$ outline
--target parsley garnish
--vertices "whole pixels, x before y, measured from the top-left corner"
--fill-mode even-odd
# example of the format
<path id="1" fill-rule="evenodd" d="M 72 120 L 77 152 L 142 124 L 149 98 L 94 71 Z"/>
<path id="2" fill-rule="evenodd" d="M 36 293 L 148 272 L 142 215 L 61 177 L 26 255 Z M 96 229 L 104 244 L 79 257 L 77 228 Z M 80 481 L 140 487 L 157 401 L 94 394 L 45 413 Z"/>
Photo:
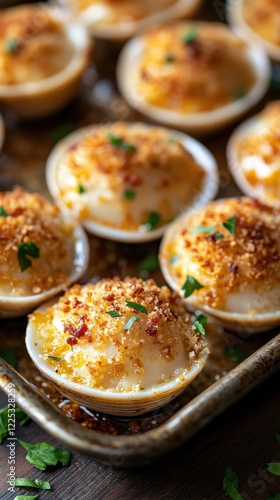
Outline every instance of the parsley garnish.
<path id="1" fill-rule="evenodd" d="M 243 98 L 247 95 L 247 91 L 243 89 L 237 89 L 235 92 L 234 96 L 236 100 L 242 99 Z"/>
<path id="2" fill-rule="evenodd" d="M 9 348 L 0 348 L 0 357 L 15 368 L 17 367 L 17 361 L 15 353 L 13 349 Z"/>
<path id="3" fill-rule="evenodd" d="M 177 255 L 173 255 L 170 259 L 170 264 L 172 265 L 176 264 L 179 260 L 179 256 Z"/>
<path id="4" fill-rule="evenodd" d="M 69 465 L 71 457 L 71 453 L 69 451 L 63 450 L 54 446 L 44 442 L 35 444 L 35 445 L 19 440 L 18 441 L 27 451 L 26 459 L 32 464 L 36 467 L 41 470 L 45 470 L 47 466 L 51 465 L 55 466 L 60 462 L 62 465 L 67 466 Z"/>
<path id="5" fill-rule="evenodd" d="M 64 359 L 59 357 L 53 356 L 48 356 L 46 357 L 54 361 L 60 362 L 64 362 L 66 360 Z"/>
<path id="6" fill-rule="evenodd" d="M 79 194 L 83 194 L 87 191 L 86 190 L 83 185 L 79 185 L 78 188 L 78 192 Z"/>
<path id="7" fill-rule="evenodd" d="M 8 215 L 7 213 L 1 205 L 0 207 L 0 217 L 7 217 Z"/>
<path id="8" fill-rule="evenodd" d="M 195 331 L 203 336 L 205 336 L 205 331 L 204 326 L 207 322 L 207 318 L 205 315 L 201 314 L 197 316 L 196 317 L 192 324 L 195 328 Z"/>
<path id="9" fill-rule="evenodd" d="M 271 462 L 273 463 L 268 463 L 267 471 L 275 475 L 280 476 L 280 462 Z"/>
<path id="10" fill-rule="evenodd" d="M 31 241 L 28 243 L 24 243 L 20 242 L 18 246 L 18 261 L 22 272 L 32 265 L 32 261 L 26 256 L 29 256 L 35 258 L 39 258 L 40 254 L 40 250 L 36 245 L 36 244 Z"/>
<path id="11" fill-rule="evenodd" d="M 237 217 L 236 215 L 228 219 L 224 222 L 223 223 L 223 227 L 229 231 L 231 233 L 229 234 L 235 235 L 236 227 L 236 221 Z"/>
<path id="12" fill-rule="evenodd" d="M 205 287 L 199 283 L 194 277 L 188 275 L 184 284 L 182 287 L 182 290 L 184 290 L 184 297 L 186 298 L 190 296 L 196 290 L 198 290 Z"/>
<path id="13" fill-rule="evenodd" d="M 139 270 L 142 271 L 151 271 L 159 269 L 159 263 L 158 256 L 154 253 L 150 253 L 152 254 L 148 254 L 143 260 L 139 262 L 138 267 Z"/>
<path id="14" fill-rule="evenodd" d="M 161 218 L 160 214 L 156 212 L 150 212 L 147 220 L 144 224 L 147 230 L 150 231 L 155 228 L 158 224 L 160 222 Z"/>
<path id="15" fill-rule="evenodd" d="M 140 317 L 135 315 L 136 316 L 131 316 L 123 328 L 124 330 L 128 330 L 132 327 L 134 323 L 140 319 Z"/>
<path id="16" fill-rule="evenodd" d="M 15 497 L 14 500 L 38 500 L 39 496 L 40 495 L 31 495 L 33 496 L 27 495 L 19 495 Z"/>
<path id="17" fill-rule="evenodd" d="M 213 234 L 213 236 L 214 236 L 216 240 L 223 240 L 224 236 L 222 233 L 217 233 L 219 232 Z"/>
<path id="18" fill-rule="evenodd" d="M 142 305 L 134 302 L 126 301 L 126 306 L 138 311 L 144 314 L 148 315 L 148 312 L 146 308 Z"/>
<path id="19" fill-rule="evenodd" d="M 223 480 L 223 489 L 225 493 L 225 495 L 230 497 L 233 500 L 243 500 L 243 498 L 238 491 L 238 477 L 231 467 L 227 467 L 225 471 L 225 474 Z"/>
<path id="20" fill-rule="evenodd" d="M 215 230 L 216 230 L 216 226 L 198 226 L 190 230 L 191 233 L 196 234 L 205 233 L 214 234 Z"/>
<path id="21" fill-rule="evenodd" d="M 166 54 L 165 58 L 165 62 L 167 63 L 171 63 L 175 61 L 175 57 L 174 55 L 170 53 L 171 54 Z"/>
<path id="22" fill-rule="evenodd" d="M 237 363 L 240 363 L 249 357 L 249 353 L 246 350 L 239 346 L 228 346 L 224 351 L 224 355 L 229 358 L 233 361 Z"/>
<path id="23" fill-rule="evenodd" d="M 129 189 L 125 189 L 123 193 L 124 198 L 128 200 L 134 200 L 137 194 L 135 190 Z"/>
<path id="24" fill-rule="evenodd" d="M 111 145 L 115 146 L 127 152 L 132 152 L 136 150 L 136 146 L 132 144 L 127 143 L 122 139 L 113 135 L 111 132 L 110 133 L 109 131 L 107 136 L 109 141 Z"/>
<path id="25" fill-rule="evenodd" d="M 34 481 L 28 478 L 21 477 L 23 478 L 16 478 L 14 482 L 12 480 L 13 485 L 16 487 L 20 487 L 35 488 L 45 490 L 51 490 L 51 486 L 50 483 L 39 478 L 35 479 Z"/>
<path id="26" fill-rule="evenodd" d="M 6 52 L 11 53 L 15 53 L 18 49 L 20 45 L 20 42 L 17 40 L 13 38 L 11 38 L 6 41 L 6 45 L 5 46 Z"/>
<path id="27" fill-rule="evenodd" d="M 8 405 L 0 410 L 0 444 L 2 444 L 4 439 L 5 439 L 8 434 Z M 16 407 L 15 410 L 15 418 L 20 421 L 19 422 L 21 426 L 25 424 L 29 419 L 29 418 L 21 409 Z"/>
<path id="28" fill-rule="evenodd" d="M 280 500 L 280 493 L 277 493 L 273 495 L 266 498 L 268 499 L 265 500 Z"/>
<path id="29" fill-rule="evenodd" d="M 113 318 L 118 317 L 122 317 L 122 314 L 121 314 L 114 310 L 110 311 L 107 311 L 106 314 L 107 314 Z"/>
<path id="30" fill-rule="evenodd" d="M 187 44 L 188 44 L 192 43 L 195 39 L 197 35 L 197 31 L 198 31 L 197 27 L 193 26 L 183 35 L 183 42 Z"/>

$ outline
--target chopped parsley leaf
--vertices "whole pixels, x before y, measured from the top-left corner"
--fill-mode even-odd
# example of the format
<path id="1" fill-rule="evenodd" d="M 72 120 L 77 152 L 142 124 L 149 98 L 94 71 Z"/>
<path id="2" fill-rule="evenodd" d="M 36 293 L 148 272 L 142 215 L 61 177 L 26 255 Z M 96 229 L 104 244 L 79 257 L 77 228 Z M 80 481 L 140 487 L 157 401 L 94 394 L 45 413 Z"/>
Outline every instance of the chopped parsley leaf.
<path id="1" fill-rule="evenodd" d="M 0 444 L 2 444 L 4 439 L 7 437 L 8 433 L 8 405 L 0 410 Z M 21 426 L 25 424 L 29 419 L 29 418 L 20 408 L 16 407 L 15 410 L 15 418 L 20 421 L 19 422 Z"/>
<path id="2" fill-rule="evenodd" d="M 18 49 L 20 45 L 20 43 L 17 39 L 13 38 L 8 38 L 5 45 L 5 49 L 7 53 L 15 53 Z"/>
<path id="3" fill-rule="evenodd" d="M 31 241 L 28 243 L 24 243 L 20 242 L 18 246 L 18 261 L 22 272 L 32 265 L 32 261 L 26 256 L 29 256 L 37 259 L 40 255 L 40 250 L 33 241 L 29 240 Z"/>
<path id="4" fill-rule="evenodd" d="M 231 233 L 229 234 L 235 235 L 236 227 L 236 221 L 237 217 L 236 215 L 228 219 L 224 222 L 223 223 L 223 227 L 229 231 Z"/>
<path id="5" fill-rule="evenodd" d="M 129 189 L 125 189 L 123 193 L 124 198 L 128 200 L 134 200 L 137 194 L 135 190 Z"/>
<path id="6" fill-rule="evenodd" d="M 196 234 L 205 233 L 214 234 L 215 230 L 216 230 L 216 226 L 198 226 L 190 230 L 191 233 Z"/>
<path id="7" fill-rule="evenodd" d="M 140 317 L 135 315 L 131 316 L 123 328 L 123 330 L 128 330 L 132 327 L 134 323 L 140 319 Z"/>
<path id="8" fill-rule="evenodd" d="M 110 311 L 106 311 L 106 315 L 107 314 L 113 318 L 118 317 L 122 317 L 122 314 L 121 314 L 114 310 Z"/>
<path id="9" fill-rule="evenodd" d="M 280 462 L 272 462 L 267 464 L 267 471 L 275 475 L 280 476 Z"/>
<path id="10" fill-rule="evenodd" d="M 31 495 L 33 496 L 27 495 L 19 495 L 15 497 L 14 500 L 38 500 L 39 496 L 40 495 Z"/>
<path id="11" fill-rule="evenodd" d="M 85 187 L 83 185 L 79 185 L 78 188 L 78 193 L 80 194 L 84 194 L 86 191 Z"/>
<path id="12" fill-rule="evenodd" d="M 170 54 L 166 54 L 165 59 L 164 59 L 166 63 L 171 63 L 175 61 L 175 56 L 173 54 L 169 53 Z"/>
<path id="13" fill-rule="evenodd" d="M 28 478 L 27 478 L 21 477 L 23 478 L 16 478 L 14 482 L 12 480 L 13 486 L 18 487 L 35 488 L 45 490 L 51 490 L 51 486 L 50 483 L 39 478 L 35 479 L 34 481 Z"/>
<path id="14" fill-rule="evenodd" d="M 194 26 L 190 28 L 189 29 L 183 36 L 183 41 L 185 44 L 189 44 L 195 41 L 197 34 L 198 30 L 197 27 Z"/>
<path id="15" fill-rule="evenodd" d="M 198 290 L 204 288 L 204 286 L 199 283 L 194 277 L 188 275 L 184 284 L 182 287 L 182 289 L 184 292 L 184 297 L 186 298 L 190 296 L 196 290 Z"/>
<path id="16" fill-rule="evenodd" d="M 225 493 L 225 495 L 230 497 L 233 500 L 243 500 L 243 498 L 240 494 L 238 490 L 238 477 L 231 467 L 227 467 L 225 471 L 225 472 L 223 480 L 223 489 Z"/>
<path id="17" fill-rule="evenodd" d="M 161 218 L 160 214 L 156 212 L 150 212 L 147 220 L 144 224 L 147 230 L 150 231 L 154 229 L 159 223 L 161 219 Z"/>
<path id="18" fill-rule="evenodd" d="M 123 139 L 120 138 L 115 136 L 110 132 L 109 131 L 107 136 L 109 141 L 111 145 L 115 146 L 127 152 L 132 152 L 136 150 L 136 146 L 133 144 L 126 143 Z"/>
<path id="19" fill-rule="evenodd" d="M 0 207 L 0 217 L 7 217 L 8 215 L 7 213 L 1 205 Z"/>
<path id="20" fill-rule="evenodd" d="M 195 331 L 203 336 L 205 336 L 205 330 L 204 326 L 207 322 L 207 318 L 205 315 L 201 314 L 197 316 L 196 317 L 192 324 L 195 327 Z"/>
<path id="21" fill-rule="evenodd" d="M 54 361 L 60 362 L 64 362 L 66 360 L 64 359 L 59 357 L 53 356 L 48 356 L 46 357 Z"/>
<path id="22" fill-rule="evenodd" d="M 44 471 L 47 466 L 55 466 L 60 462 L 62 465 L 67 466 L 69 465 L 71 457 L 71 453 L 69 451 L 63 450 L 47 443 L 43 442 L 35 444 L 34 445 L 21 440 L 17 440 L 27 451 L 26 460 L 28 461 L 40 470 Z"/>
<path id="23" fill-rule="evenodd" d="M 126 306 L 138 311 L 144 314 L 148 315 L 148 312 L 146 308 L 142 305 L 134 302 L 126 301 Z"/>
<path id="24" fill-rule="evenodd" d="M 159 269 L 159 260 L 157 254 L 153 253 L 149 253 L 142 261 L 140 261 L 138 265 L 138 269 L 141 271 L 153 271 Z"/>

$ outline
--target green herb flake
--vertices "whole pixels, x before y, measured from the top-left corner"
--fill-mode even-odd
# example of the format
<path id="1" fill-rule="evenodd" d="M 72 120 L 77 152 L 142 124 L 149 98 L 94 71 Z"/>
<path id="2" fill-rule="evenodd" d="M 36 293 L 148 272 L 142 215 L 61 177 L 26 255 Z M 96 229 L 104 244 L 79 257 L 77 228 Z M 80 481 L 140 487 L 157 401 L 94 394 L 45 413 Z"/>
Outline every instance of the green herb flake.
<path id="1" fill-rule="evenodd" d="M 183 41 L 185 44 L 189 44 L 194 42 L 196 38 L 198 30 L 197 27 L 193 26 L 183 35 Z"/>
<path id="2" fill-rule="evenodd" d="M 37 500 L 39 497 L 39 495 L 31 495 L 33 496 L 27 495 L 19 495 L 15 497 L 14 500 Z"/>
<path id="3" fill-rule="evenodd" d="M 243 500 L 243 498 L 238 491 L 238 477 L 231 467 L 227 467 L 225 471 L 224 477 L 223 480 L 223 489 L 225 493 L 225 495 L 230 497 L 233 500 Z"/>
<path id="4" fill-rule="evenodd" d="M 195 278 L 189 275 L 188 275 L 184 284 L 182 287 L 182 289 L 184 292 L 184 297 L 186 298 L 190 296 L 196 290 L 198 290 L 204 288 L 204 286 L 199 283 Z"/>
<path id="5" fill-rule="evenodd" d="M 250 353 L 249 355 L 248 351 L 241 347 L 237 345 L 238 346 L 228 346 L 224 351 L 224 355 L 229 358 L 233 361 L 237 363 L 240 363 L 249 357 Z"/>
<path id="6" fill-rule="evenodd" d="M 0 445 L 1 445 L 8 434 L 8 406 L 5 407 L 1 409 L 0 410 Z M 15 417 L 17 421 L 18 419 L 21 426 L 25 424 L 29 419 L 29 418 L 20 408 L 16 407 L 15 410 Z"/>
<path id="7" fill-rule="evenodd" d="M 216 229 L 216 226 L 198 226 L 194 228 L 189 231 L 194 234 L 207 233 L 213 235 Z"/>
<path id="8" fill-rule="evenodd" d="M 148 312 L 146 308 L 142 305 L 134 302 L 126 301 L 126 306 L 131 308 L 135 310 L 144 314 L 148 315 Z"/>
<path id="9" fill-rule="evenodd" d="M 280 500 L 280 493 L 275 493 L 277 494 L 273 494 L 272 496 L 267 497 L 267 499 L 265 500 Z"/>
<path id="10" fill-rule="evenodd" d="M 247 94 L 248 92 L 246 90 L 242 89 L 237 89 L 234 94 L 234 98 L 237 100 L 244 98 Z"/>
<path id="11" fill-rule="evenodd" d="M 224 235 L 222 233 L 216 232 L 218 233 L 214 233 L 213 237 L 214 236 L 216 240 L 222 240 L 224 239 Z"/>
<path id="12" fill-rule="evenodd" d="M 39 478 L 35 479 L 34 481 L 28 478 L 21 477 L 23 478 L 16 478 L 13 484 L 15 487 L 19 487 L 34 488 L 45 490 L 51 490 L 51 486 L 50 483 Z"/>
<path id="13" fill-rule="evenodd" d="M 134 323 L 140 319 L 140 317 L 135 315 L 136 316 L 131 316 L 129 320 L 127 322 L 123 328 L 123 330 L 129 330 L 134 324 Z"/>
<path id="14" fill-rule="evenodd" d="M 207 318 L 205 315 L 201 314 L 197 316 L 196 317 L 192 324 L 195 328 L 195 331 L 203 336 L 206 334 L 204 326 L 207 322 Z"/>
<path id="15" fill-rule="evenodd" d="M 138 265 L 138 269 L 141 271 L 152 271 L 157 270 L 160 268 L 159 264 L 159 260 L 157 254 L 153 253 L 149 253 L 142 261 L 140 261 Z"/>
<path id="16" fill-rule="evenodd" d="M 78 193 L 80 194 L 84 194 L 86 191 L 85 187 L 83 185 L 79 185 L 78 188 Z"/>
<path id="17" fill-rule="evenodd" d="M 133 152 L 136 150 L 136 146 L 132 144 L 128 143 L 127 143 L 122 139 L 118 137 L 117 137 L 110 132 L 108 132 L 107 136 L 110 143 L 110 144 L 123 150 L 126 152 Z"/>
<path id="18" fill-rule="evenodd" d="M 61 362 L 65 362 L 65 359 L 59 357 L 53 356 L 48 356 L 46 357 L 54 361 Z"/>
<path id="19" fill-rule="evenodd" d="M 7 53 L 15 53 L 18 49 L 20 45 L 20 43 L 17 39 L 13 38 L 8 38 L 5 45 L 5 49 Z"/>
<path id="20" fill-rule="evenodd" d="M 69 451 L 63 450 L 54 446 L 44 442 L 38 443 L 34 445 L 21 440 L 17 440 L 27 451 L 26 460 L 36 467 L 40 470 L 44 471 L 47 466 L 56 466 L 59 462 L 64 466 L 68 466 L 70 462 L 71 457 L 71 453 Z"/>
<path id="21" fill-rule="evenodd" d="M 168 55 L 167 53 L 164 59 L 165 62 L 168 63 L 173 63 L 175 60 L 175 56 L 173 54 L 169 53 Z"/>
<path id="22" fill-rule="evenodd" d="M 124 198 L 131 201 L 135 199 L 137 195 L 136 191 L 131 189 L 125 189 L 123 193 Z"/>
<path id="23" fill-rule="evenodd" d="M 17 359 L 14 350 L 10 348 L 0 348 L 0 357 L 9 364 L 13 366 L 15 368 L 17 368 Z"/>
<path id="24" fill-rule="evenodd" d="M 121 316 L 123 315 L 118 312 L 114 310 L 110 311 L 106 311 L 106 315 L 107 314 L 113 318 L 119 317 L 123 317 Z"/>
<path id="25" fill-rule="evenodd" d="M 231 235 L 235 236 L 236 226 L 236 219 L 237 219 L 236 215 L 228 219 L 224 222 L 223 223 L 223 227 L 229 231 Z"/>
<path id="26" fill-rule="evenodd" d="M 32 261 L 26 256 L 29 256 L 38 259 L 40 255 L 40 250 L 33 241 L 28 242 L 30 243 L 24 243 L 20 242 L 18 246 L 18 261 L 22 272 L 32 265 Z"/>
<path id="27" fill-rule="evenodd" d="M 280 476 L 280 462 L 272 462 L 267 464 L 267 471 L 277 476 Z"/>
<path id="28" fill-rule="evenodd" d="M 178 263 L 179 259 L 179 256 L 177 255 L 173 255 L 170 259 L 170 261 L 169 261 L 171 265 L 176 265 L 174 264 Z"/>
<path id="29" fill-rule="evenodd" d="M 8 215 L 8 214 L 2 206 L 0 206 L 0 217 L 7 217 Z"/>
<path id="30" fill-rule="evenodd" d="M 148 231 L 150 231 L 154 229 L 159 223 L 161 219 L 161 217 L 159 213 L 155 212 L 150 212 L 148 216 L 148 218 L 144 225 Z"/>

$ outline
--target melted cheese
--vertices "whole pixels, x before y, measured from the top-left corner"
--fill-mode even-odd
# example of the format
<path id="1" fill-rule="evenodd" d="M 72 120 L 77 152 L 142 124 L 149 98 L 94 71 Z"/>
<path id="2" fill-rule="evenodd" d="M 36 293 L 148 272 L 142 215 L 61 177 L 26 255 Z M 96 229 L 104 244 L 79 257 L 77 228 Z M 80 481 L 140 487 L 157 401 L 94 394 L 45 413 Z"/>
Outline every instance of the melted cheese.
<path id="1" fill-rule="evenodd" d="M 182 211 L 200 191 L 205 173 L 191 155 L 176 138 L 164 129 L 137 124 L 132 126 L 124 123 L 116 123 L 110 127 L 98 127 L 87 134 L 76 144 L 70 146 L 58 163 L 56 169 L 56 181 L 63 203 L 83 220 L 91 220 L 103 225 L 125 230 L 150 230 L 145 224 L 149 219 L 149 214 L 155 212 L 160 216 L 157 227 L 167 223 Z M 119 147 L 114 144 L 114 139 L 121 142 Z"/>
<path id="2" fill-rule="evenodd" d="M 280 101 L 276 102 L 270 103 L 258 117 L 258 121 L 251 132 L 250 132 L 238 143 L 237 148 L 238 160 L 240 168 L 248 183 L 252 185 L 261 199 L 265 202 L 279 206 L 280 192 Z"/>
<path id="3" fill-rule="evenodd" d="M 64 222 L 61 218 L 58 208 L 36 194 L 30 194 L 19 188 L 9 193 L 0 193 L 0 201 L 1 213 L 7 214 L 0 216 L 0 295 L 15 297 L 20 296 L 35 295 L 67 282 L 67 277 L 72 269 L 72 261 L 73 241 L 72 234 L 73 228 Z M 31 261 L 31 265 L 22 272 L 19 261 L 19 247 L 23 244 L 29 245 L 32 241 L 39 250 L 39 258 L 34 258 L 27 254 L 27 258 Z"/>
<path id="4" fill-rule="evenodd" d="M 258 35 L 265 40 L 279 47 L 280 47 L 280 0 L 243 0 L 243 11 L 244 19 L 250 28 Z"/>
<path id="5" fill-rule="evenodd" d="M 205 209 L 188 216 L 172 240 L 168 242 L 163 252 L 166 259 L 171 259 L 170 268 L 170 274 L 178 283 L 182 287 L 188 275 L 193 277 L 204 287 L 193 294 L 198 301 L 213 308 L 238 313 L 265 313 L 279 310 L 280 290 L 280 213 L 249 198 L 233 198 L 218 202 L 210 203 Z M 233 217 L 236 217 L 235 228 L 235 235 L 231 233 L 223 224 Z M 200 226 L 213 228 L 211 230 L 199 231 Z"/>
<path id="6" fill-rule="evenodd" d="M 31 82 L 37 82 L 54 75 L 66 67 L 72 57 L 73 49 L 66 35 L 65 29 L 62 24 L 52 17 L 50 11 L 46 7 L 27 5 L 4 10 L 0 12 L 0 84 L 5 85 L 13 85 Z"/>
<path id="7" fill-rule="evenodd" d="M 246 47 L 245 43 L 233 35 L 227 28 L 217 24 L 188 24 L 156 29 L 144 37 L 144 47 L 136 81 L 136 87 L 140 98 L 153 105 L 182 113 L 194 113 L 210 111 L 228 104 L 245 95 L 251 88 L 255 82 L 255 76 L 246 54 Z"/>
<path id="8" fill-rule="evenodd" d="M 140 279 L 126 278 L 123 282 L 116 278 L 103 280 L 95 285 L 89 284 L 83 287 L 75 285 L 54 305 L 44 310 L 33 313 L 30 318 L 31 323 L 38 333 L 38 341 L 44 360 L 56 369 L 57 373 L 71 381 L 97 389 L 120 392 L 127 391 L 140 391 L 182 376 L 194 364 L 206 346 L 200 334 L 196 334 L 179 295 L 169 291 L 166 287 L 158 288 L 152 279 L 146 282 Z M 146 308 L 146 312 L 140 312 L 126 305 L 126 301 L 133 302 Z M 138 318 L 129 329 L 123 329 L 128 322 L 134 316 Z M 114 318 L 106 313 L 115 311 L 120 315 Z M 47 356 L 52 356 L 65 360 L 60 362 L 51 359 Z"/>

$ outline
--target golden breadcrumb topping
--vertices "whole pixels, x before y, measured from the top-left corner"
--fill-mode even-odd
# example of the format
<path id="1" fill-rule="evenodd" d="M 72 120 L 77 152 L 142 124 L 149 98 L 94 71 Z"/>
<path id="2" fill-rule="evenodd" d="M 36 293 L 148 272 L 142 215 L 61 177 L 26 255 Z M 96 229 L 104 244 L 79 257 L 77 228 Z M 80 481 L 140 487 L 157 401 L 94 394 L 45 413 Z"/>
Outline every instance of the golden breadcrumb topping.
<path id="1" fill-rule="evenodd" d="M 263 39 L 275 45 L 280 47 L 280 0 L 243 0 L 243 13 L 245 21 L 250 27 L 254 31 Z"/>
<path id="2" fill-rule="evenodd" d="M 161 226 L 173 219 L 201 191 L 204 178 L 204 171 L 196 162 L 192 155 L 186 150 L 181 142 L 181 136 L 176 137 L 176 134 L 162 128 L 146 126 L 142 124 L 129 124 L 118 122 L 110 126 L 100 126 L 82 134 L 80 141 L 70 146 L 56 166 L 56 180 L 63 203 L 83 219 L 96 221 L 101 224 L 127 230 L 138 230 L 141 225 L 145 231 L 145 225 L 149 220 L 150 213 L 158 214 L 156 226 Z"/>
<path id="3" fill-rule="evenodd" d="M 62 220 L 58 208 L 37 194 L 28 193 L 19 188 L 11 192 L 0 193 L 0 294 L 5 296 L 22 296 L 38 294 L 61 284 L 67 283 L 67 275 L 72 271 L 72 255 L 73 239 L 71 235 L 73 229 Z"/>
<path id="4" fill-rule="evenodd" d="M 253 87 L 255 80 L 255 75 L 247 56 L 245 43 L 232 34 L 226 27 L 216 24 L 194 24 L 187 23 L 161 28 L 146 34 L 143 52 L 136 84 L 140 96 L 153 105 L 184 113 L 206 112 L 224 106 L 244 96 Z"/>
<path id="5" fill-rule="evenodd" d="M 276 101 L 268 104 L 264 110 L 258 117 L 258 122 L 252 131 L 237 144 L 237 151 L 239 163 L 242 171 L 246 179 L 259 193 L 262 200 L 268 203 L 279 205 L 280 195 L 280 101 Z"/>
<path id="6" fill-rule="evenodd" d="M 66 35 L 63 25 L 52 16 L 49 9 L 43 6 L 26 5 L 0 11 L 0 84 L 9 85 L 13 85 L 31 82 L 36 82 L 52 76 L 66 67 L 70 60 L 73 52 L 71 45 Z"/>
<path id="7" fill-rule="evenodd" d="M 80 11 L 84 11 L 90 7 L 93 16 L 95 13 L 95 21 L 99 24 L 131 23 L 157 12 L 174 4 L 178 0 L 157 0 L 156 2 L 152 2 L 149 0 L 142 0 L 141 2 L 133 0 L 71 0 L 73 5 Z"/>
<path id="8" fill-rule="evenodd" d="M 114 390 L 118 391 L 129 390 L 137 391 L 182 375 L 195 363 L 205 346 L 201 335 L 196 334 L 180 297 L 166 287 L 159 288 L 153 280 L 144 281 L 136 278 L 127 278 L 123 281 L 115 279 L 104 279 L 95 285 L 89 284 L 83 287 L 75 285 L 54 305 L 44 310 L 33 313 L 30 318 L 38 333 L 38 337 L 44 359 L 54 367 L 59 374 L 74 382 L 98 389 Z M 47 356 L 53 356 L 63 361 L 52 360 Z"/>
<path id="9" fill-rule="evenodd" d="M 263 296 L 276 289 L 280 280 L 280 213 L 256 201 L 245 198 L 233 198 L 211 203 L 204 209 L 189 216 L 177 236 L 169 242 L 166 250 L 166 258 L 171 258 L 171 271 L 182 287 L 187 276 L 191 276 L 197 280 L 203 288 L 194 291 L 200 302 L 214 308 L 225 309 L 229 294 L 244 291 L 248 288 Z M 247 297 L 249 303 L 251 298 Z"/>

